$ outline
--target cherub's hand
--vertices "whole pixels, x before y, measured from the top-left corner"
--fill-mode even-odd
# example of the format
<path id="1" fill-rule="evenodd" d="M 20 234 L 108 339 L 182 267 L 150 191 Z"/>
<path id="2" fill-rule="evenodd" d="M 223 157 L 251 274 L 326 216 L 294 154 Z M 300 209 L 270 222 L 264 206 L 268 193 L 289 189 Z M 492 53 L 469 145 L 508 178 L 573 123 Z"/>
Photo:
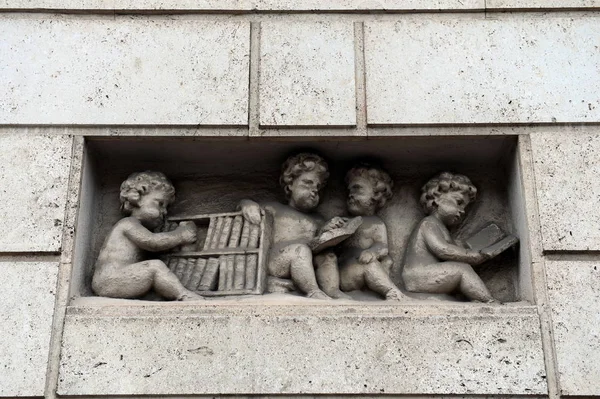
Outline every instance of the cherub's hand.
<path id="1" fill-rule="evenodd" d="M 482 252 L 474 252 L 472 265 L 479 265 L 483 263 L 491 258 L 492 257 L 487 254 Z"/>
<path id="2" fill-rule="evenodd" d="M 245 219 L 249 221 L 253 224 L 260 224 L 261 220 L 261 212 L 260 207 L 255 201 L 245 200 L 240 204 L 241 210 Z"/>
<path id="3" fill-rule="evenodd" d="M 183 245 L 188 244 L 194 243 L 196 240 L 197 230 L 194 222 L 189 221 L 185 221 L 180 223 L 176 230 L 179 234 Z"/>
<path id="4" fill-rule="evenodd" d="M 321 228 L 321 232 L 324 232 L 339 228 L 343 226 L 347 223 L 347 220 L 341 217 L 334 217 L 329 221 Z"/>
<path id="5" fill-rule="evenodd" d="M 367 264 L 372 262 L 376 260 L 377 258 L 376 254 L 370 250 L 364 250 L 361 254 L 359 258 L 359 262 L 363 264 Z"/>

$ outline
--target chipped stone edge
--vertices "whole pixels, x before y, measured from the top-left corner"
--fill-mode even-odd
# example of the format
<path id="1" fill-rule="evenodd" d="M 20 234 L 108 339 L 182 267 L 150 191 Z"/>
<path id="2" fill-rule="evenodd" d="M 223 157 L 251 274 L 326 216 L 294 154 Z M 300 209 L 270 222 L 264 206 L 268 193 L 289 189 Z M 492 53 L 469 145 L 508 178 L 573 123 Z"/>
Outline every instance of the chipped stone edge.
<path id="1" fill-rule="evenodd" d="M 64 323 L 69 296 L 73 254 L 76 235 L 75 227 L 77 222 L 82 179 L 85 141 L 84 136 L 72 136 L 71 162 L 67 191 L 67 200 L 65 213 L 62 242 L 62 252 L 60 258 L 53 318 L 46 375 L 45 398 L 50 399 L 55 399 L 58 384 L 61 349 Z"/>
<path id="2" fill-rule="evenodd" d="M 517 154 L 519 167 L 521 174 L 521 185 L 528 227 L 528 238 L 531 260 L 531 274 L 533 289 L 533 293 L 538 309 L 543 352 L 546 371 L 548 394 L 549 399 L 560 399 L 560 384 L 558 370 L 557 356 L 554 335 L 552 316 L 548 295 L 548 289 L 545 262 L 542 249 L 542 239 L 534 169 L 534 163 L 531 145 L 531 138 L 529 134 L 521 134 L 518 138 Z"/>

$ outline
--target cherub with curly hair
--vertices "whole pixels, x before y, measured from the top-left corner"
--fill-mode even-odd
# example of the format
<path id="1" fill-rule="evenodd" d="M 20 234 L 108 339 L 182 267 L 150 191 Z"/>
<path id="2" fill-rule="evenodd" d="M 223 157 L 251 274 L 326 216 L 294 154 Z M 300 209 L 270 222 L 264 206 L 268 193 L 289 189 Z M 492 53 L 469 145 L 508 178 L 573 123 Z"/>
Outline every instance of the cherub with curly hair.
<path id="1" fill-rule="evenodd" d="M 386 224 L 376 214 L 387 202 L 392 196 L 393 181 L 383 169 L 366 164 L 358 164 L 347 173 L 346 178 L 349 194 L 347 201 L 348 211 L 352 216 L 362 216 L 363 222 L 352 236 L 343 242 L 340 249 L 340 286 L 342 291 L 358 290 L 366 287 L 389 300 L 402 300 L 406 298 L 390 279 L 389 274 L 393 262 L 388 253 L 388 242 Z"/>
<path id="2" fill-rule="evenodd" d="M 200 300 L 204 298 L 193 292 L 188 291 L 161 260 L 145 260 L 146 252 L 164 251 L 178 246 L 193 243 L 196 239 L 196 229 L 192 222 L 183 222 L 172 232 L 155 233 L 150 231 L 163 225 L 167 210 L 167 206 L 173 202 L 175 191 L 173 186 L 163 173 L 148 171 L 132 174 L 121 184 L 120 195 L 121 209 L 127 216 L 116 223 L 103 244 L 96 264 L 91 287 L 97 295 L 116 298 L 139 298 L 152 289 L 166 299 L 173 300 Z"/>
<path id="3" fill-rule="evenodd" d="M 444 172 L 430 180 L 423 186 L 420 201 L 427 215 L 415 228 L 410 238 L 405 256 L 402 276 L 407 290 L 412 292 L 429 293 L 449 293 L 460 292 L 471 300 L 488 303 L 496 301 L 472 267 L 480 264 L 487 260 L 488 256 L 478 251 L 467 249 L 455 243 L 449 231 L 449 227 L 460 224 L 464 218 L 466 206 L 476 199 L 477 189 L 466 176 Z"/>
<path id="4" fill-rule="evenodd" d="M 326 224 L 321 216 L 312 212 L 317 208 L 320 199 L 319 192 L 325 185 L 329 176 L 328 166 L 324 159 L 318 155 L 310 153 L 301 153 L 290 157 L 283 163 L 280 183 L 284 190 L 288 203 L 284 204 L 273 202 L 263 204 L 262 208 L 273 216 L 273 243 L 271 247 L 267 268 L 270 276 L 282 279 L 291 279 L 295 287 L 308 297 L 318 299 L 332 299 L 319 288 L 317 283 L 313 263 L 313 253 L 307 244 L 321 232 L 338 227 L 344 222 L 341 218 L 335 218 Z M 254 223 L 260 223 L 260 207 L 256 202 L 249 200 L 240 201 L 240 207 L 246 219 Z"/>

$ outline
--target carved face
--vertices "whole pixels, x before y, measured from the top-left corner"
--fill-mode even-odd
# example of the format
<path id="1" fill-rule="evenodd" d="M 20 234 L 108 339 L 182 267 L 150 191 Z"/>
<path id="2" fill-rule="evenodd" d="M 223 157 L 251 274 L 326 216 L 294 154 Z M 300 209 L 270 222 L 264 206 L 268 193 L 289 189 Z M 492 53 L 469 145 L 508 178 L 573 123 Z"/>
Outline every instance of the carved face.
<path id="1" fill-rule="evenodd" d="M 313 210 L 318 206 L 320 198 L 318 190 L 321 183 L 320 176 L 314 171 L 302 173 L 299 177 L 295 179 L 289 187 L 291 194 L 289 202 L 289 205 L 301 211 L 309 211 Z"/>
<path id="2" fill-rule="evenodd" d="M 362 216 L 374 215 L 377 210 L 376 207 L 376 203 L 374 199 L 375 193 L 372 183 L 366 178 L 360 176 L 356 176 L 349 181 L 348 186 L 349 194 L 347 202 L 348 211 L 351 215 Z"/>
<path id="3" fill-rule="evenodd" d="M 161 226 L 167 213 L 168 196 L 163 190 L 155 190 L 143 195 L 142 196 L 137 206 L 132 212 L 132 216 L 136 217 L 143 225 L 151 229 Z"/>
<path id="4" fill-rule="evenodd" d="M 469 198 L 461 192 L 450 192 L 446 193 L 442 193 L 436 200 L 437 208 L 435 212 L 439 218 L 445 225 L 452 226 L 460 224 L 464 218 L 466 206 L 469 204 Z"/>

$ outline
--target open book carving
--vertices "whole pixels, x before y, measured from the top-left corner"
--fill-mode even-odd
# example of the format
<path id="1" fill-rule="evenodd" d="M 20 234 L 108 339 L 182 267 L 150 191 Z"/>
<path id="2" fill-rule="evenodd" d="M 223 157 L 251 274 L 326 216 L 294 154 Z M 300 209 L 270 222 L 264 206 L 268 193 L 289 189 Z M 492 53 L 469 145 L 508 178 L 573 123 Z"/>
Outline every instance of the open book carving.
<path id="1" fill-rule="evenodd" d="M 474 235 L 465 241 L 467 248 L 481 252 L 491 258 L 495 257 L 518 243 L 518 238 L 513 235 L 504 233 L 495 223 L 490 223 Z"/>

